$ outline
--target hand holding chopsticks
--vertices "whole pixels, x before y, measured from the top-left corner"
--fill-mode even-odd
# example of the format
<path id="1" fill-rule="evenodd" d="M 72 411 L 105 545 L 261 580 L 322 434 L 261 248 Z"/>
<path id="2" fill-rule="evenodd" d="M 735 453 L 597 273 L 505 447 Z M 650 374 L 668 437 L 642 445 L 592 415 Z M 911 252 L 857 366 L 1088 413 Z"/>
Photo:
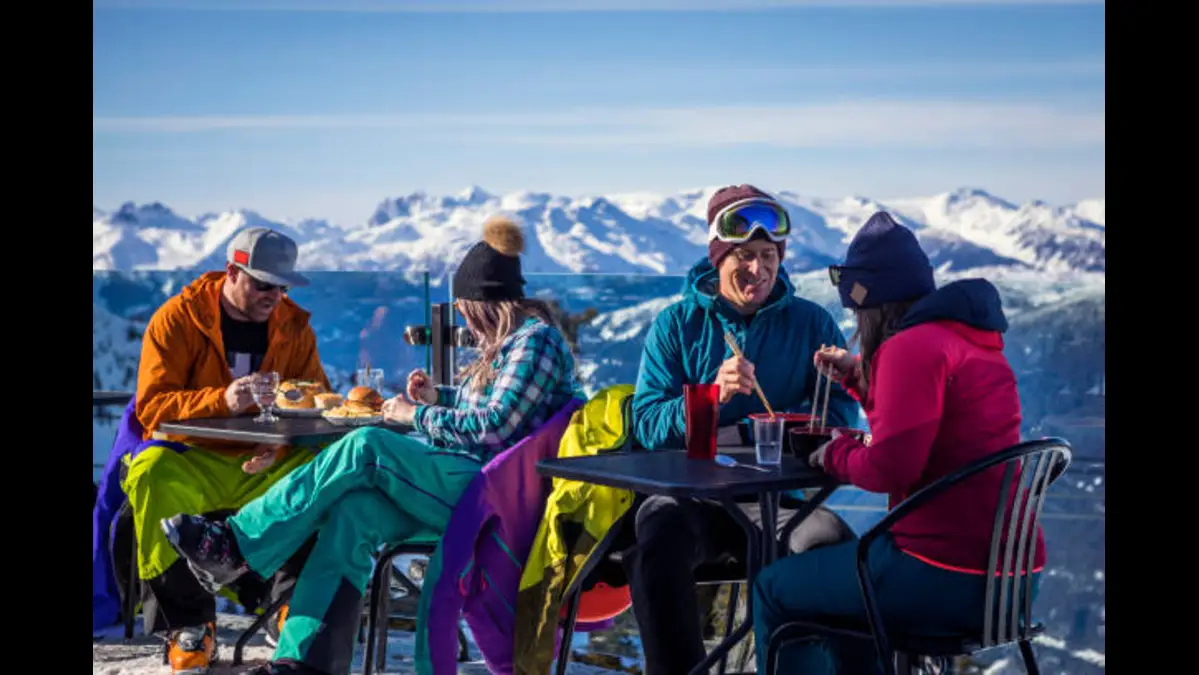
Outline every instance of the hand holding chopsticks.
<path id="1" fill-rule="evenodd" d="M 814 390 L 812 396 L 811 415 L 809 419 L 809 430 L 817 427 L 824 428 L 827 422 L 827 414 L 832 381 L 834 377 L 840 379 L 846 376 L 849 371 L 856 367 L 856 361 L 849 352 L 839 347 L 822 344 L 820 349 L 814 356 L 814 363 L 816 371 Z M 823 392 L 821 388 L 821 383 L 822 375 L 824 380 Z"/>
<path id="2" fill-rule="evenodd" d="M 724 339 L 729 346 L 736 359 L 745 360 L 743 355 L 732 334 L 726 331 L 724 335 Z M 753 388 L 761 400 L 766 410 L 772 418 L 776 415 L 774 412 L 755 378 L 753 378 L 752 383 Z"/>

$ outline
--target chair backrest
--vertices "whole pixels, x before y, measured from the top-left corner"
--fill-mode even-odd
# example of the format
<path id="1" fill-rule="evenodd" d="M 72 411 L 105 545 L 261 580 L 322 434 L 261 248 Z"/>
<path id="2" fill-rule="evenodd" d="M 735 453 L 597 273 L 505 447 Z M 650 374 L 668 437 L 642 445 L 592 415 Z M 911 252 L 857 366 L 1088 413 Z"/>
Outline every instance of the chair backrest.
<path id="1" fill-rule="evenodd" d="M 425 580 L 424 593 L 433 593 L 426 620 L 425 642 L 418 643 L 417 660 L 427 659 L 433 673 L 455 673 L 458 646 L 455 638 L 460 612 L 464 617 L 486 662 L 493 672 L 510 672 L 513 646 L 511 622 L 497 621 L 495 617 L 511 616 L 511 607 L 515 606 L 523 564 L 537 532 L 551 482 L 536 471 L 536 462 L 556 456 L 559 442 L 573 414 L 584 402 L 575 398 L 530 435 L 492 458 L 469 484 L 453 510 L 435 556 L 440 556 L 438 577 Z"/>
<path id="2" fill-rule="evenodd" d="M 142 428 L 136 416 L 136 400 L 130 400 L 123 413 L 114 441 L 97 487 L 97 494 L 93 509 L 93 630 L 99 630 L 116 622 L 120 606 L 120 595 L 111 558 L 111 543 L 117 515 L 125 498 L 121 485 L 121 464 L 123 457 L 136 449 L 141 442 Z"/>
<path id="3" fill-rule="evenodd" d="M 1069 445 L 1061 439 L 1041 439 L 1022 443 L 995 455 L 984 469 L 1003 464 L 1004 471 L 994 519 L 987 573 L 985 614 L 982 644 L 984 648 L 1027 638 L 1033 624 L 1031 618 L 1033 586 L 1031 574 L 1036 554 L 1041 513 L 1049 486 L 1059 478 L 1070 464 L 1072 453 Z M 1018 581 L 1022 578 L 1026 579 L 1022 590 Z"/>
<path id="4" fill-rule="evenodd" d="M 526 553 L 535 535 L 551 486 L 550 481 L 536 471 L 536 462 L 556 457 L 560 441 L 575 411 L 585 403 L 580 399 L 572 399 L 539 427 L 519 442 L 498 454 L 484 466 L 480 473 L 482 484 L 482 496 L 500 518 L 497 523 L 504 540 L 503 545 Z"/>
<path id="5" fill-rule="evenodd" d="M 937 480 L 914 493 L 892 509 L 860 538 L 858 548 L 859 575 L 863 574 L 866 554 L 873 540 L 890 529 L 899 520 L 943 493 L 960 485 L 967 479 L 1003 465 L 1003 478 L 998 494 L 990 547 L 986 587 L 983 647 L 995 646 L 1026 638 L 1031 628 L 1032 583 L 1023 584 L 1023 602 L 1016 596 L 1021 589 L 1018 579 L 1029 574 L 1035 560 L 1041 512 L 1048 488 L 1063 474 L 1071 461 L 1072 451 L 1068 442 L 1059 438 L 1046 438 L 1024 442 L 985 457 Z M 871 627 L 882 625 L 875 607 L 871 612 Z"/>

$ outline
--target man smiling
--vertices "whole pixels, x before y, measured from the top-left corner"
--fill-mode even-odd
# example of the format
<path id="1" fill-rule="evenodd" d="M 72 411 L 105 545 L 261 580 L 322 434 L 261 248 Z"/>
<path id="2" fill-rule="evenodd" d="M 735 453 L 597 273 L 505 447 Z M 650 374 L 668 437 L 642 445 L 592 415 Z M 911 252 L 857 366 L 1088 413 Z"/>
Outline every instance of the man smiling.
<path id="1" fill-rule="evenodd" d="M 646 337 L 632 405 L 636 438 L 648 450 L 684 447 L 685 431 L 682 385 L 690 383 L 720 384 L 719 426 L 729 427 L 753 413 L 765 411 L 753 388 L 756 380 L 776 411 L 808 412 L 816 377 L 812 357 L 822 344 L 844 347 L 847 341 L 830 313 L 814 303 L 798 297 L 781 264 L 791 226 L 788 213 L 776 199 L 749 184 L 719 189 L 708 202 L 709 255 L 689 272 L 683 299 L 658 315 Z M 732 516 L 720 506 L 689 499 L 656 496 L 645 499 L 635 510 L 635 546 L 624 558 L 645 655 L 647 675 L 687 674 L 705 655 L 696 598 L 694 570 L 701 564 L 719 562 L 727 557 L 745 558 L 746 537 Z M 787 546 L 796 552 L 853 538 L 852 530 L 831 511 L 818 507 L 794 532 Z M 858 418 L 858 404 L 837 384 L 832 385 L 827 423 L 854 427 Z M 723 338 L 728 331 L 740 346 L 744 358 L 735 357 Z M 741 504 L 750 520 L 761 522 L 756 504 Z M 782 509 L 780 522 L 790 518 L 790 510 Z"/>

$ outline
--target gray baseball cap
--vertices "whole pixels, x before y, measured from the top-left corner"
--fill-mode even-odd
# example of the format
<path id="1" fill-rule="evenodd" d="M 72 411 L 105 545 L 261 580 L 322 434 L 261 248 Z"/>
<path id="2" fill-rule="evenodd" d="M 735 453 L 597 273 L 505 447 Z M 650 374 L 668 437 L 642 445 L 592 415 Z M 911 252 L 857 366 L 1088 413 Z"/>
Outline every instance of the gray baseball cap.
<path id="1" fill-rule="evenodd" d="M 227 261 L 243 270 L 257 280 L 271 284 L 289 286 L 307 286 L 310 280 L 294 271 L 298 250 L 295 241 L 280 232 L 266 228 L 257 227 L 240 230 L 231 240 L 227 249 Z"/>

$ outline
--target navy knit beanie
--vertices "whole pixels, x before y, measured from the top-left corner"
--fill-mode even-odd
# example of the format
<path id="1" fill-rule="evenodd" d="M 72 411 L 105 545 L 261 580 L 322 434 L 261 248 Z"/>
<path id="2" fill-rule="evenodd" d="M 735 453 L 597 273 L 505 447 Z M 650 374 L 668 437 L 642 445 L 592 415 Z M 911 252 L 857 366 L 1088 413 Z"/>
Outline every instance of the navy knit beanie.
<path id="1" fill-rule="evenodd" d="M 853 309 L 874 307 L 885 303 L 917 299 L 932 292 L 936 289 L 931 263 L 911 230 L 896 222 L 888 213 L 880 211 L 871 216 L 854 237 L 848 248 L 844 265 L 840 266 L 840 279 L 837 285 L 843 306 Z"/>

